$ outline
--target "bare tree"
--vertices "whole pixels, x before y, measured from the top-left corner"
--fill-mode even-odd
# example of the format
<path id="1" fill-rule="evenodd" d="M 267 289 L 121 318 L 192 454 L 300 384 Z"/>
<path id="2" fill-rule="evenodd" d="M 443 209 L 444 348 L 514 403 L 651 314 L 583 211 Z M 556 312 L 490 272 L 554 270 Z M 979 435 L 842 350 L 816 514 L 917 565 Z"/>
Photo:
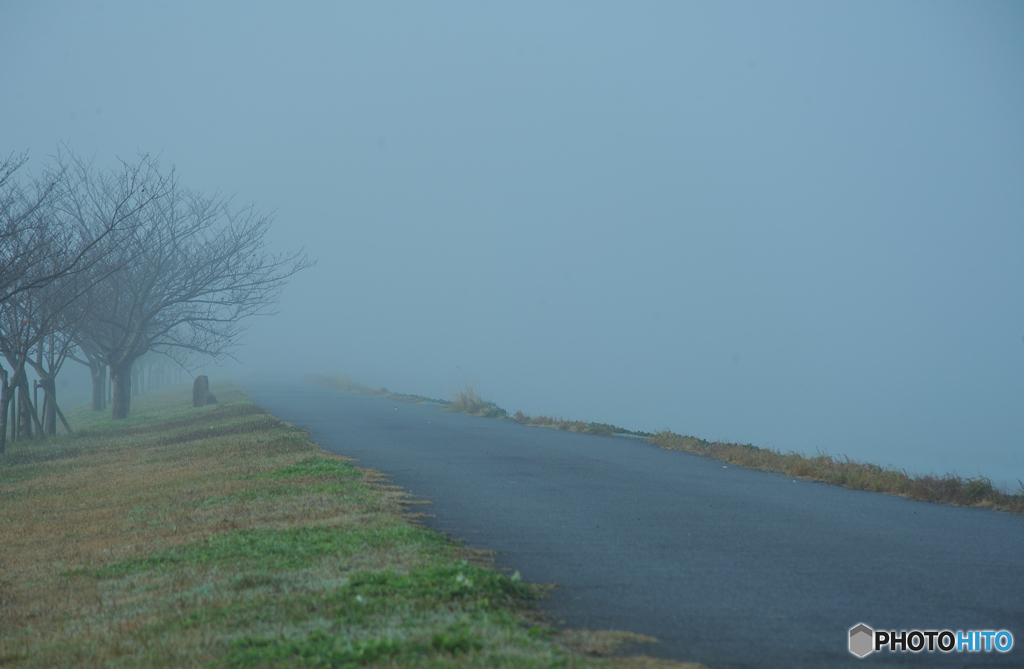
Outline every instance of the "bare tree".
<path id="1" fill-rule="evenodd" d="M 77 283 L 82 291 L 82 298 L 77 302 L 74 327 L 67 333 L 75 346 L 67 351 L 67 358 L 89 367 L 92 381 L 92 409 L 100 412 L 106 408 L 107 363 L 102 352 L 81 329 L 96 300 L 102 301 L 109 286 L 99 286 L 124 267 L 140 252 L 137 229 L 152 216 L 151 210 L 168 192 L 172 176 L 161 175 L 155 160 L 144 154 L 135 162 L 122 161 L 122 171 L 98 170 L 91 161 L 87 161 L 66 149 L 57 156 L 64 172 L 66 187 L 60 198 L 55 201 L 55 207 L 71 228 L 78 231 L 85 252 L 80 260 L 83 275 Z"/>
<path id="2" fill-rule="evenodd" d="M 35 353 L 27 356 L 27 363 L 33 367 L 39 379 L 39 385 L 44 391 L 43 407 L 36 407 L 41 413 L 42 430 L 44 435 L 55 435 L 58 416 L 68 432 L 73 432 L 57 403 L 56 378 L 64 363 L 76 346 L 73 337 L 81 320 L 88 309 L 81 286 L 82 282 L 89 279 L 87 275 L 73 273 L 30 291 L 23 293 L 19 302 L 25 314 L 23 322 L 31 327 L 27 329 Z"/>
<path id="3" fill-rule="evenodd" d="M 5 450 L 9 409 L 16 420 L 10 421 L 13 436 L 31 436 L 33 427 L 43 432 L 29 393 L 25 366 L 33 347 L 41 348 L 47 335 L 55 345 L 57 332 L 65 332 L 82 317 L 81 300 L 92 286 L 117 268 L 101 261 L 103 256 L 101 244 L 123 238 L 140 212 L 164 193 L 147 156 L 134 165 L 123 162 L 123 171 L 102 173 L 96 180 L 92 168 L 66 151 L 59 153 L 39 177 L 23 183 L 16 174 L 26 161 L 25 156 L 10 157 L 0 164 L 0 353 L 11 367 L 10 376 L 0 364 L 0 454 Z M 95 201 L 97 193 L 105 196 L 105 208 L 93 209 L 87 225 L 82 225 L 82 205 Z M 51 384 L 43 386 L 55 412 L 59 414 Z M 51 355 L 55 372 L 61 355 Z M 100 190 L 90 187 L 97 179 L 104 185 Z M 48 356 L 35 357 L 41 366 Z M 77 304 L 79 314 L 71 315 Z"/>
<path id="4" fill-rule="evenodd" d="M 231 355 L 249 316 L 271 314 L 283 284 L 292 274 L 312 264 L 302 252 L 271 253 L 265 238 L 273 218 L 250 205 L 237 208 L 219 194 L 211 197 L 179 187 L 173 171 L 162 175 L 156 162 L 144 155 L 135 163 L 122 162 L 122 171 L 100 170 L 64 149 L 40 178 L 25 186 L 14 177 L 26 160 L 12 155 L 0 165 L 0 353 L 11 368 L 10 376 L 0 365 L 0 454 L 5 446 L 9 415 L 13 436 L 30 436 L 33 431 L 54 434 L 59 413 L 54 379 L 63 362 L 77 349 L 92 372 L 94 409 L 103 404 L 106 369 L 111 373 L 113 417 L 124 418 L 130 412 L 132 365 L 147 352 L 158 352 L 181 361 L 195 354 L 220 358 Z M 42 425 L 28 393 L 27 362 L 41 377 L 45 405 Z"/>
<path id="5" fill-rule="evenodd" d="M 31 402 L 25 365 L 30 355 L 31 349 L 38 339 L 37 331 L 33 324 L 35 313 L 32 305 L 19 300 L 10 302 L 0 309 L 0 353 L 13 370 L 9 378 L 4 370 L 0 369 L 0 377 L 3 381 L 2 396 L 0 396 L 0 452 L 4 451 L 8 421 L 8 413 L 16 396 L 17 400 L 13 407 L 10 424 L 12 438 L 32 438 L 34 426 L 42 432 L 35 409 Z"/>
<path id="6" fill-rule="evenodd" d="M 250 316 L 271 314 L 285 279 L 311 264 L 302 253 L 270 253 L 265 237 L 273 218 L 250 205 L 235 209 L 220 195 L 210 197 L 180 187 L 172 173 L 166 194 L 153 202 L 132 232 L 131 243 L 110 248 L 98 266 L 102 272 L 108 262 L 120 267 L 95 286 L 90 310 L 82 329 L 83 348 L 98 351 L 109 368 L 112 382 L 112 417 L 125 419 L 130 412 L 132 364 L 148 351 L 162 351 L 172 355 L 194 353 L 219 359 L 230 354 L 245 328 L 243 321 Z"/>
<path id="7" fill-rule="evenodd" d="M 12 155 L 0 163 L 0 353 L 12 367 L 10 375 L 0 364 L 0 454 L 5 450 L 8 422 L 13 435 L 31 436 L 33 427 L 30 416 L 35 416 L 29 397 L 27 377 L 24 368 L 28 353 L 31 328 L 23 307 L 17 299 L 20 295 L 53 281 L 55 274 L 52 269 L 57 247 L 52 242 L 48 213 L 58 182 L 58 178 L 40 179 L 25 185 L 16 174 L 28 160 L 25 155 Z M 67 268 L 59 267 L 57 274 Z"/>
<path id="8" fill-rule="evenodd" d="M 31 179 L 27 186 L 17 179 L 17 172 L 27 163 L 27 155 L 12 155 L 0 162 L 0 306 L 23 293 L 70 274 L 88 272 L 99 258 L 95 248 L 109 235 L 163 194 L 163 185 L 158 178 L 154 162 L 144 155 L 135 165 L 123 161 L 123 172 L 94 173 L 93 167 L 65 149 L 57 154 L 39 178 Z M 84 238 L 85 229 L 75 230 L 54 220 L 59 215 L 84 205 L 104 205 L 99 220 L 92 220 Z M 68 246 L 83 238 L 85 243 Z M 100 204 L 95 198 L 108 199 Z M 48 243 L 61 238 L 58 243 Z"/>

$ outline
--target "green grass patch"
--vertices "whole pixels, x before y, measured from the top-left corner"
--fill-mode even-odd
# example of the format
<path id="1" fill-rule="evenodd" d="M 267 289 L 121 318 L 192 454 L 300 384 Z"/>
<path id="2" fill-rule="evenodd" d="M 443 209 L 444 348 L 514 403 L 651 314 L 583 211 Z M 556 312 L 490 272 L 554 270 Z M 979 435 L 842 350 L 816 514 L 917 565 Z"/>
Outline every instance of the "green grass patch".
<path id="1" fill-rule="evenodd" d="M 432 613 L 448 618 L 453 612 L 468 613 L 501 614 L 508 606 L 514 607 L 539 596 L 538 588 L 486 568 L 463 561 L 454 565 L 440 558 L 435 564 L 407 572 L 364 570 L 350 575 L 344 584 L 331 591 L 282 595 L 280 591 L 288 585 L 281 576 L 265 571 L 249 572 L 235 578 L 226 586 L 236 591 L 261 591 L 265 593 L 228 606 L 216 605 L 196 609 L 178 623 L 184 627 L 225 623 L 229 620 L 267 620 L 275 617 L 295 624 L 315 618 L 346 626 L 388 627 L 389 623 L 410 612 L 419 612 L 411 619 L 416 620 Z"/>
<path id="2" fill-rule="evenodd" d="M 434 655 L 438 664 L 444 664 L 455 656 L 481 650 L 487 646 L 487 639 L 465 623 L 456 623 L 441 632 L 436 632 L 427 639 L 380 638 L 354 641 L 319 630 L 302 639 L 275 638 L 271 639 L 246 637 L 235 641 L 227 662 L 240 667 L 275 665 L 326 667 L 360 666 L 374 663 L 383 659 L 403 656 L 410 659 Z"/>
<path id="3" fill-rule="evenodd" d="M 328 477 L 359 478 L 363 475 L 360 470 L 347 461 L 341 460 L 331 460 L 320 458 L 311 458 L 301 462 L 286 466 L 276 470 L 249 475 L 250 478 L 284 479 L 291 478 L 317 478 Z"/>
<path id="4" fill-rule="evenodd" d="M 443 602 L 463 598 L 489 602 L 508 599 L 528 599 L 538 597 L 538 592 L 535 587 L 521 583 L 517 575 L 511 577 L 463 561 L 456 565 L 437 566 L 405 574 L 390 571 L 362 573 L 352 577 L 345 591 L 365 598 L 396 597 L 422 600 L 426 602 Z"/>
<path id="5" fill-rule="evenodd" d="M 243 569 L 275 570 L 304 568 L 325 557 L 343 558 L 368 549 L 385 550 L 401 545 L 425 548 L 442 548 L 447 544 L 441 535 L 404 524 L 395 524 L 373 529 L 358 529 L 342 527 L 302 527 L 279 530 L 240 530 L 216 535 L 200 541 L 176 547 L 141 558 L 116 563 L 97 570 L 96 575 L 102 578 L 113 578 L 150 570 L 172 568 L 179 565 L 230 565 Z"/>
<path id="6" fill-rule="evenodd" d="M 380 659 L 403 655 L 420 655 L 429 649 L 425 644 L 404 642 L 385 638 L 352 641 L 317 630 L 303 639 L 289 639 L 285 638 L 269 639 L 244 637 L 232 643 L 232 651 L 226 659 L 229 665 L 243 667 L 257 667 L 281 665 L 290 666 L 341 667 L 368 664 Z"/>

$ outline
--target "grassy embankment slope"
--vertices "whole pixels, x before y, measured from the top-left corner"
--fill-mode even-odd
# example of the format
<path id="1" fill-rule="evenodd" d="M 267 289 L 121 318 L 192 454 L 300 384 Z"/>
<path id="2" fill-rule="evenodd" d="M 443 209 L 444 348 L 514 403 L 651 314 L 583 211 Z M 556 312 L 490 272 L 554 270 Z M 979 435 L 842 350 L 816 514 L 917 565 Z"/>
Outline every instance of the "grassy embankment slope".
<path id="1" fill-rule="evenodd" d="M 488 568 L 483 560 L 443 536 L 416 525 L 400 490 L 383 484 L 381 475 L 324 452 L 300 431 L 263 412 L 235 388 L 218 388 L 219 405 L 192 410 L 187 389 L 137 399 L 130 420 L 115 422 L 83 410 L 73 417 L 77 436 L 12 444 L 0 459 L 0 666 L 77 666 L 506 666 L 511 667 L 682 666 L 639 658 L 598 659 L 618 642 L 641 640 L 628 634 L 571 632 L 546 626 L 530 609 L 538 589 Z"/>
<path id="2" fill-rule="evenodd" d="M 880 466 L 822 454 L 812 457 L 744 444 L 713 442 L 664 430 L 656 434 L 627 430 L 610 424 L 565 420 L 548 416 L 530 416 L 518 411 L 512 415 L 492 402 L 485 401 L 469 384 L 454 392 L 450 403 L 423 397 L 390 393 L 385 389 L 373 390 L 340 376 L 310 375 L 304 378 L 307 382 L 335 389 L 387 396 L 408 401 L 428 401 L 447 405 L 449 410 L 487 417 L 515 420 L 526 425 L 602 435 L 625 435 L 643 437 L 652 443 L 666 449 L 683 451 L 713 458 L 736 465 L 858 489 L 897 495 L 923 501 L 1001 510 L 1024 515 L 1024 481 L 1019 492 L 1012 494 L 995 488 L 989 479 L 983 477 L 964 479 L 958 476 L 912 476 L 903 471 L 884 468 Z"/>

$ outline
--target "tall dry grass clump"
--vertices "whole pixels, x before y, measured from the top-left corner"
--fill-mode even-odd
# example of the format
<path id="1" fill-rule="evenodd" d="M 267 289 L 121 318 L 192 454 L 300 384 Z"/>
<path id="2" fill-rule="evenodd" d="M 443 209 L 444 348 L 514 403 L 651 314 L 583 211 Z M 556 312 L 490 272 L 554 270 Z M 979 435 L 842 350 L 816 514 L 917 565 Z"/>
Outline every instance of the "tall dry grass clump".
<path id="1" fill-rule="evenodd" d="M 508 416 L 507 412 L 493 402 L 484 400 L 472 384 L 466 383 L 452 392 L 452 398 L 445 410 L 480 416 L 495 418 L 504 418 Z"/>

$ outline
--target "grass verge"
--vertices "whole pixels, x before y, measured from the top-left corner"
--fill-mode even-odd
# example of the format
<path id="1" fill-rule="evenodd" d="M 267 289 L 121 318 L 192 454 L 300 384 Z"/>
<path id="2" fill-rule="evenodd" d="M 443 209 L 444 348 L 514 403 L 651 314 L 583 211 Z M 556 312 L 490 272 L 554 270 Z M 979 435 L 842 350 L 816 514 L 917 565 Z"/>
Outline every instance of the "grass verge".
<path id="1" fill-rule="evenodd" d="M 390 391 L 384 387 L 375 389 L 355 381 L 344 375 L 330 375 L 308 374 L 302 377 L 302 381 L 327 388 L 360 394 L 385 397 L 413 403 L 427 403 L 445 406 L 450 403 L 443 400 L 425 397 L 425 396 L 396 393 Z"/>
<path id="2" fill-rule="evenodd" d="M 610 424 L 569 420 L 543 415 L 533 417 L 518 410 L 512 415 L 492 401 L 484 400 L 473 385 L 466 383 L 452 393 L 452 399 L 448 402 L 416 395 L 408 395 L 390 392 L 385 388 L 374 389 L 354 381 L 343 375 L 321 375 L 309 374 L 303 377 L 303 381 L 324 387 L 349 392 L 388 397 L 404 401 L 431 403 L 444 406 L 445 410 L 490 418 L 511 419 L 529 426 L 550 428 L 573 432 L 612 436 L 634 436 L 647 438 L 654 437 L 653 433 L 633 431 Z"/>
<path id="3" fill-rule="evenodd" d="M 910 476 L 906 472 L 854 461 L 848 458 L 838 459 L 823 453 L 812 457 L 753 446 L 722 442 L 710 442 L 694 437 L 681 435 L 665 430 L 655 435 L 650 441 L 660 447 L 703 455 L 744 467 L 782 473 L 789 476 L 820 481 L 853 489 L 893 494 L 924 501 L 956 505 L 997 509 L 1019 514 L 1024 513 L 1024 483 L 1019 493 L 1013 494 L 995 488 L 989 479 L 983 477 L 964 479 L 956 475 L 936 476 Z"/>
<path id="4" fill-rule="evenodd" d="M 954 505 L 996 509 L 1024 515 L 1024 481 L 1018 493 L 997 489 L 986 477 L 964 478 L 955 475 L 935 476 L 908 475 L 905 471 L 884 468 L 880 466 L 822 454 L 812 457 L 742 444 L 704 440 L 666 430 L 656 433 L 627 430 L 610 424 L 567 420 L 544 415 L 531 416 L 519 411 L 511 415 L 494 403 L 484 400 L 471 385 L 467 384 L 453 393 L 453 400 L 446 405 L 447 410 L 494 418 L 510 418 L 522 424 L 597 435 L 642 437 L 662 448 L 687 452 L 750 468 L 779 473 L 794 477 L 819 481 L 854 489 L 897 495 L 923 501 Z M 366 387 L 341 376 L 306 376 L 305 381 L 330 388 L 365 393 Z M 390 393 L 382 389 L 368 394 L 383 394 L 397 399 L 416 398 L 411 401 L 428 401 L 444 405 L 442 401 Z"/>
<path id="5" fill-rule="evenodd" d="M 652 433 L 628 430 L 614 425 L 605 423 L 568 420 L 545 415 L 534 416 L 528 415 L 519 410 L 512 417 L 515 421 L 529 426 L 550 428 L 573 432 L 610 436 L 634 436 L 647 438 L 652 437 Z"/>
<path id="6" fill-rule="evenodd" d="M 401 490 L 385 485 L 380 474 L 324 452 L 300 431 L 261 410 L 234 387 L 217 388 L 220 404 L 193 410 L 187 388 L 135 399 L 131 419 L 116 422 L 84 410 L 71 417 L 77 436 L 13 443 L 0 462 L 0 665 L 24 667 L 99 666 L 503 666 L 508 667 L 681 666 L 643 658 L 601 658 L 618 644 L 643 641 L 634 635 L 559 630 L 544 624 L 531 607 L 539 589 L 488 568 L 485 562 L 449 539 L 415 524 Z"/>

